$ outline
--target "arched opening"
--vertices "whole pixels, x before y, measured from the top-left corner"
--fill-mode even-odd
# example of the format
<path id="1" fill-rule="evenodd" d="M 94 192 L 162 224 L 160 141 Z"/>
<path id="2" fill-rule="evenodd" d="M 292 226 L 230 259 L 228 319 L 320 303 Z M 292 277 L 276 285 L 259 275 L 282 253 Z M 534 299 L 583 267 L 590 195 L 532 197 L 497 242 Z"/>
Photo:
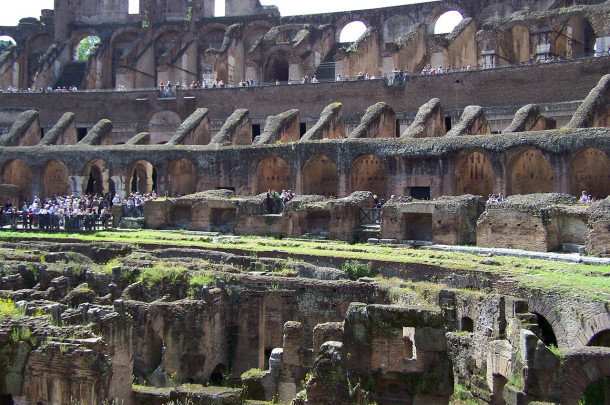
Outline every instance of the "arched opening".
<path id="1" fill-rule="evenodd" d="M 366 24 L 361 21 L 352 21 L 343 27 L 340 34 L 339 39 L 339 43 L 352 43 L 356 41 L 366 32 L 367 28 Z"/>
<path id="2" fill-rule="evenodd" d="M 539 150 L 533 149 L 528 149 L 516 153 L 512 160 L 514 162 L 510 167 L 510 176 L 509 193 L 514 195 L 518 194 L 547 193 L 553 192 L 554 188 L 553 183 L 554 178 L 551 166 L 548 160 Z"/>
<path id="3" fill-rule="evenodd" d="M 493 193 L 494 187 L 494 172 L 491 164 L 486 155 L 480 152 L 473 152 L 459 158 L 454 169 L 454 195 L 470 194 L 483 196 L 484 198 Z"/>
<path id="4" fill-rule="evenodd" d="M 181 158 L 171 163 L 169 169 L 169 190 L 172 195 L 180 195 L 180 196 L 194 193 L 196 189 L 197 178 L 196 169 L 192 162 L 185 158 Z"/>
<path id="5" fill-rule="evenodd" d="M 277 51 L 270 56 L 265 66 L 264 82 L 274 82 L 278 81 L 283 82 L 287 81 L 289 78 L 289 64 L 287 56 L 283 51 Z"/>
<path id="6" fill-rule="evenodd" d="M 434 34 L 444 34 L 452 32 L 459 23 L 464 19 L 462 14 L 456 10 L 451 10 L 442 14 L 436 21 L 434 27 Z"/>
<path id="7" fill-rule="evenodd" d="M 117 82 L 117 76 L 116 67 L 121 65 L 120 61 L 127 56 L 125 51 L 129 52 L 130 46 L 133 42 L 138 36 L 137 32 L 133 31 L 128 31 L 116 35 L 112 41 L 112 64 L 113 86 L 115 88 L 119 85 L 126 85 L 126 83 Z"/>
<path id="8" fill-rule="evenodd" d="M 157 174 L 155 169 L 152 164 L 144 160 L 138 160 L 133 166 L 128 183 L 130 192 L 144 194 L 151 193 L 152 191 L 157 189 Z"/>
<path id="9" fill-rule="evenodd" d="M 601 378 L 595 382 L 589 384 L 579 398 L 578 405 L 606 405 L 610 404 L 610 377 L 606 376 Z"/>
<path id="10" fill-rule="evenodd" d="M 221 49 L 224 39 L 225 31 L 220 29 L 215 29 L 205 33 L 201 38 L 199 42 L 200 52 L 202 54 L 208 49 Z"/>
<path id="11" fill-rule="evenodd" d="M 105 161 L 98 159 L 94 159 L 86 166 L 83 175 L 84 184 L 83 185 L 83 192 L 86 194 L 93 194 L 102 195 L 110 191 L 109 188 L 109 182 L 110 176 L 109 169 Z"/>
<path id="12" fill-rule="evenodd" d="M 466 316 L 461 318 L 461 331 L 464 332 L 470 332 L 470 333 L 474 332 L 474 323 L 472 318 Z"/>
<path id="13" fill-rule="evenodd" d="M 540 329 L 541 337 L 542 342 L 547 346 L 553 346 L 557 347 L 558 345 L 555 333 L 552 326 L 548 320 L 542 315 L 538 313 L 534 313 L 537 317 L 537 322 Z"/>
<path id="14" fill-rule="evenodd" d="M 290 189 L 291 179 L 290 180 L 291 173 L 289 165 L 281 158 L 276 156 L 263 159 L 257 166 L 255 174 L 255 193 L 258 194 L 263 193 L 271 189 L 280 192 L 284 189 Z"/>
<path id="15" fill-rule="evenodd" d="M 593 336 L 587 344 L 587 346 L 610 347 L 610 330 L 607 329 L 600 332 L 599 332 Z"/>
<path id="16" fill-rule="evenodd" d="M 97 45 L 101 42 L 100 38 L 94 35 L 92 35 L 84 38 L 79 42 L 74 51 L 73 59 L 79 61 L 87 61 L 92 52 Z"/>
<path id="17" fill-rule="evenodd" d="M 11 46 L 16 45 L 16 42 L 12 37 L 8 36 L 0 36 L 0 55 L 7 51 Z"/>
<path id="18" fill-rule="evenodd" d="M 155 55 L 156 61 L 163 57 L 172 50 L 180 36 L 180 32 L 178 31 L 171 30 L 165 32 L 157 37 L 155 41 Z"/>
<path id="19" fill-rule="evenodd" d="M 587 194 L 598 199 L 602 199 L 610 195 L 610 158 L 601 150 L 594 148 L 589 148 L 578 152 L 571 160 L 569 165 L 570 193 L 576 196 L 580 196 L 582 191 L 586 191 Z"/>
<path id="20" fill-rule="evenodd" d="M 22 202 L 32 202 L 31 189 L 32 177 L 30 169 L 26 163 L 19 159 L 15 159 L 5 163 L 2 169 L 2 179 L 1 183 L 6 184 L 11 184 L 17 187 L 19 191 L 19 200 Z"/>
<path id="21" fill-rule="evenodd" d="M 49 161 L 44 165 L 43 174 L 42 197 L 47 198 L 57 196 L 63 196 L 72 194 L 72 190 L 69 178 L 69 174 L 67 166 L 59 160 L 54 159 Z"/>
<path id="22" fill-rule="evenodd" d="M 503 397 L 503 391 L 504 387 L 508 382 L 507 378 L 499 374 L 493 374 L 493 392 L 492 399 L 489 405 L 505 405 L 506 403 Z"/>
<path id="23" fill-rule="evenodd" d="M 413 359 L 413 351 L 414 347 L 413 342 L 409 337 L 404 336 L 403 339 L 403 359 L 404 359 L 408 360 Z"/>
<path id="24" fill-rule="evenodd" d="M 308 160 L 303 169 L 304 194 L 322 195 L 326 197 L 336 196 L 338 187 L 338 177 L 337 168 L 334 162 L 326 156 L 317 156 Z"/>
<path id="25" fill-rule="evenodd" d="M 551 46 L 551 54 L 554 56 L 571 58 L 594 54 L 597 40 L 594 30 L 589 21 L 585 18 L 574 16 L 573 17 L 557 25 L 553 32 Z"/>
<path id="26" fill-rule="evenodd" d="M 214 369 L 211 374 L 209 378 L 209 384 L 213 386 L 222 386 L 226 385 L 225 378 L 226 372 L 226 368 L 224 364 L 218 364 Z"/>
<path id="27" fill-rule="evenodd" d="M 367 154 L 359 157 L 355 160 L 350 169 L 350 192 L 359 191 L 369 191 L 381 198 L 386 198 L 387 188 L 387 171 L 386 166 L 380 158 L 373 154 Z"/>
<path id="28" fill-rule="evenodd" d="M 53 43 L 54 39 L 52 35 L 46 34 L 41 34 L 29 38 L 27 44 L 27 54 L 28 62 L 27 60 L 28 80 L 33 80 L 40 65 L 39 61 L 42 55 L 44 55 Z"/>
<path id="29" fill-rule="evenodd" d="M 128 3 L 128 14 L 132 14 L 132 15 L 136 14 L 140 14 L 140 0 L 129 0 Z"/>

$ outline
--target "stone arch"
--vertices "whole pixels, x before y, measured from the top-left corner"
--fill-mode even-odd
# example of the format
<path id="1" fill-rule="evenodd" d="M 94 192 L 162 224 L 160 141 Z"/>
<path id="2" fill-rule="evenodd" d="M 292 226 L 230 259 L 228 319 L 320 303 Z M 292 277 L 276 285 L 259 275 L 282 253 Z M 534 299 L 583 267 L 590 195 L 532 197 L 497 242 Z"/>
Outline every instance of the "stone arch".
<path id="1" fill-rule="evenodd" d="M 589 341 L 586 346 L 610 347 L 610 329 L 606 329 L 596 333 Z"/>
<path id="2" fill-rule="evenodd" d="M 77 55 L 78 57 L 78 49 L 81 42 L 85 39 L 91 37 L 95 37 L 101 42 L 102 37 L 96 30 L 92 29 L 88 29 L 84 30 L 79 30 L 74 32 L 70 38 L 68 45 L 70 50 L 71 60 L 78 60 Z"/>
<path id="3" fill-rule="evenodd" d="M 594 148 L 587 148 L 576 153 L 569 162 L 569 177 L 570 193 L 576 196 L 580 196 L 583 189 L 587 194 L 597 198 L 602 199 L 610 195 L 610 158 L 601 150 Z"/>
<path id="4" fill-rule="evenodd" d="M 455 195 L 470 194 L 486 197 L 494 192 L 494 171 L 489 157 L 483 151 L 472 151 L 458 158 L 453 171 L 453 187 Z"/>
<path id="5" fill-rule="evenodd" d="M 182 118 L 176 113 L 170 110 L 164 110 L 154 113 L 149 121 L 149 126 L 148 131 L 150 135 L 150 144 L 157 144 L 169 141 L 178 129 L 182 123 Z"/>
<path id="6" fill-rule="evenodd" d="M 356 191 L 369 191 L 381 198 L 386 198 L 387 190 L 387 169 L 385 163 L 377 156 L 373 154 L 366 154 L 358 157 L 353 163 L 350 169 L 349 184 L 350 193 Z"/>
<path id="7" fill-rule="evenodd" d="M 46 162 L 43 167 L 42 190 L 42 198 L 47 198 L 62 195 L 68 195 L 72 193 L 72 189 L 70 181 L 68 168 L 61 160 L 53 159 Z"/>
<path id="8" fill-rule="evenodd" d="M 509 158 L 508 173 L 509 180 L 508 185 L 508 194 L 514 194 L 548 193 L 554 191 L 554 176 L 551 165 L 543 153 L 539 150 L 534 148 L 527 147 L 525 148 L 519 148 L 508 153 Z"/>
<path id="9" fill-rule="evenodd" d="M 157 61 L 161 58 L 168 52 L 172 50 L 176 40 L 180 37 L 181 33 L 177 28 L 173 27 L 169 27 L 159 32 L 154 41 L 154 48 L 155 58 Z"/>
<path id="10" fill-rule="evenodd" d="M 542 340 L 545 345 L 549 346 L 553 346 L 558 347 L 558 342 L 553 327 L 549 321 L 544 316 L 539 313 L 533 312 L 537 317 L 537 322 L 541 332 L 542 336 Z"/>
<path id="11" fill-rule="evenodd" d="M 563 18 L 557 21 L 554 27 L 551 39 L 551 54 L 560 57 L 577 57 L 594 53 L 596 40 L 596 32 L 591 23 L 586 17 L 575 14 L 567 18 Z"/>
<path id="12" fill-rule="evenodd" d="M 0 41 L 7 41 L 11 43 L 12 45 L 16 45 L 17 43 L 13 36 L 0 32 Z"/>
<path id="13" fill-rule="evenodd" d="M 264 75 L 264 82 L 274 82 L 279 79 L 279 81 L 287 81 L 289 78 L 289 61 L 290 57 L 289 53 L 283 50 L 277 50 L 269 55 L 265 64 Z"/>
<path id="14" fill-rule="evenodd" d="M 11 184 L 17 187 L 19 191 L 19 197 L 20 201 L 24 201 L 31 202 L 32 199 L 31 192 L 32 175 L 29 167 L 26 163 L 19 159 L 14 159 L 5 163 L 2 168 L 0 183 L 7 184 Z"/>
<path id="15" fill-rule="evenodd" d="M 112 74 L 113 86 L 115 89 L 117 85 L 122 84 L 116 82 L 116 67 L 120 65 L 120 61 L 124 56 L 125 51 L 130 48 L 130 45 L 138 38 L 139 32 L 136 28 L 128 27 L 116 31 L 111 38 L 111 42 Z"/>
<path id="16" fill-rule="evenodd" d="M 53 44 L 54 40 L 53 36 L 47 33 L 41 33 L 39 34 L 28 37 L 26 45 L 27 51 L 27 67 L 28 81 L 32 81 L 40 65 L 39 59 L 49 48 Z"/>
<path id="17" fill-rule="evenodd" d="M 567 347 L 569 344 L 567 334 L 565 329 L 561 322 L 561 320 L 557 310 L 549 308 L 546 304 L 534 299 L 529 299 L 529 311 L 537 316 L 539 326 L 543 325 L 547 330 L 547 336 L 541 340 L 546 344 L 545 340 L 553 345 L 553 335 L 557 346 L 561 348 Z"/>
<path id="18" fill-rule="evenodd" d="M 226 376 L 226 367 L 224 364 L 220 363 L 214 369 L 210 375 L 209 379 L 208 380 L 211 386 L 222 386 L 224 382 L 225 374 Z"/>
<path id="19" fill-rule="evenodd" d="M 458 11 L 462 16 L 464 18 L 470 17 L 467 11 L 460 4 L 447 2 L 439 5 L 435 7 L 429 15 L 425 19 L 424 23 L 427 29 L 429 35 L 434 35 L 434 29 L 438 20 L 441 16 L 447 12 L 454 11 Z"/>
<path id="20" fill-rule="evenodd" d="M 211 48 L 219 50 L 222 46 L 226 32 L 227 26 L 223 24 L 215 23 L 206 26 L 204 30 L 200 32 L 197 39 L 199 48 L 199 52 L 202 53 Z"/>
<path id="21" fill-rule="evenodd" d="M 336 196 L 338 187 L 338 174 L 336 165 L 333 160 L 324 155 L 320 155 L 312 158 L 307 161 L 303 168 L 303 192 L 307 195 L 313 194 L 322 195 L 326 197 Z"/>
<path id="22" fill-rule="evenodd" d="M 371 24 L 371 22 L 364 13 L 352 12 L 340 18 L 335 24 L 336 29 L 335 34 L 335 42 L 340 43 L 340 39 L 342 31 L 350 23 L 359 21 L 363 23 L 368 28 Z"/>
<path id="23" fill-rule="evenodd" d="M 448 10 L 439 16 L 435 21 L 433 30 L 435 35 L 442 34 L 447 34 L 453 31 L 455 28 L 464 18 L 463 14 L 457 10 Z"/>
<path id="24" fill-rule="evenodd" d="M 185 158 L 181 158 L 172 162 L 169 166 L 169 178 L 168 176 L 169 184 L 168 189 L 171 195 L 183 195 L 192 194 L 196 191 L 197 179 L 196 167 L 191 161 Z"/>
<path id="25" fill-rule="evenodd" d="M 264 158 L 258 165 L 255 172 L 255 181 L 254 186 L 255 194 L 264 193 L 270 189 L 274 189 L 279 192 L 284 189 L 291 189 L 291 173 L 289 165 L 282 158 L 275 156 Z"/>
<path id="26" fill-rule="evenodd" d="M 588 386 L 596 382 L 605 377 L 610 376 L 610 362 L 607 360 L 610 355 L 610 348 L 597 347 L 577 350 L 564 356 L 563 365 L 563 373 L 564 378 L 561 387 L 561 393 L 560 404 L 578 404 L 581 396 Z"/>
<path id="27" fill-rule="evenodd" d="M 92 159 L 85 167 L 83 172 L 82 191 L 85 194 L 97 194 L 102 195 L 106 193 L 114 193 L 109 184 L 111 181 L 109 167 L 105 161 L 101 159 Z"/>
<path id="28" fill-rule="evenodd" d="M 367 28 L 367 24 L 360 20 L 354 20 L 345 25 L 338 33 L 339 40 L 336 42 L 345 43 L 352 43 L 356 41 L 366 32 Z"/>
<path id="29" fill-rule="evenodd" d="M 244 43 L 244 50 L 246 55 L 251 51 L 253 47 L 273 26 L 272 24 L 266 21 L 257 20 L 250 23 L 244 28 L 242 36 Z"/>
<path id="30" fill-rule="evenodd" d="M 152 164 L 145 160 L 139 160 L 130 165 L 126 185 L 126 193 L 137 192 L 141 194 L 151 193 L 152 191 L 157 189 L 157 174 L 156 170 Z"/>

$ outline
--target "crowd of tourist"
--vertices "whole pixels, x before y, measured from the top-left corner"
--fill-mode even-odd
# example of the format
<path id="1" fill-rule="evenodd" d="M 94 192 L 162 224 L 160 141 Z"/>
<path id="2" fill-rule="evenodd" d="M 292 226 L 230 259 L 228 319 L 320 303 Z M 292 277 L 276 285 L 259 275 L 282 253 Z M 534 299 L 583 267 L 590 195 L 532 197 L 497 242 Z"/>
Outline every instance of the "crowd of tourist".
<path id="1" fill-rule="evenodd" d="M 489 194 L 486 203 L 487 207 L 488 206 L 494 203 L 505 201 L 506 199 L 505 195 L 501 192 L 497 194 Z"/>
<path id="2" fill-rule="evenodd" d="M 589 203 L 597 201 L 598 200 L 594 197 L 588 194 L 587 193 L 586 191 L 582 191 L 581 197 L 580 197 L 579 201 Z"/>
<path id="3" fill-rule="evenodd" d="M 279 214 L 283 212 L 285 203 L 289 202 L 295 197 L 295 193 L 290 190 L 284 190 L 280 193 L 273 189 L 269 189 L 266 194 L 266 203 L 267 213 L 272 214 Z"/>
<path id="4" fill-rule="evenodd" d="M 91 230 L 109 227 L 112 223 L 112 205 L 119 205 L 123 206 L 123 216 L 130 217 L 144 217 L 144 203 L 148 200 L 156 197 L 155 192 L 148 194 L 133 193 L 127 198 L 107 193 L 103 196 L 90 194 L 79 196 L 74 195 L 56 196 L 51 198 L 41 199 L 36 195 L 30 204 L 25 203 L 20 207 L 15 207 L 9 202 L 0 206 L 0 227 L 9 226 L 15 229 L 19 227 L 26 229 L 57 230 L 62 228 L 66 230 Z"/>

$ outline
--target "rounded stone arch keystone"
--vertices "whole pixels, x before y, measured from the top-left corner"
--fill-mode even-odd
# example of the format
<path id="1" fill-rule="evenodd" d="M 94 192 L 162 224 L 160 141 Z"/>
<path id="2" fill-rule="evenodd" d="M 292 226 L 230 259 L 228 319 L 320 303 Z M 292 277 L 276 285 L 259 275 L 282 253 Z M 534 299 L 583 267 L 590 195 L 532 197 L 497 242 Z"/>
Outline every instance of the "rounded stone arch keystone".
<path id="1" fill-rule="evenodd" d="M 371 27 L 372 23 L 370 19 L 363 13 L 353 12 L 349 14 L 341 17 L 335 24 L 335 42 L 338 43 L 340 42 L 340 37 L 343 30 L 347 25 L 353 22 L 357 22 L 359 21 L 363 23 L 367 28 Z"/>
<path id="2" fill-rule="evenodd" d="M 528 299 L 529 312 L 543 316 L 552 328 L 553 333 L 556 339 L 558 347 L 562 349 L 567 348 L 572 346 L 566 330 L 561 322 L 559 310 L 555 308 L 550 308 L 545 304 L 535 299 Z"/>
<path id="3" fill-rule="evenodd" d="M 578 404 L 581 396 L 587 387 L 605 377 L 610 376 L 610 349 L 605 347 L 590 347 L 588 348 L 578 349 L 564 353 L 562 361 L 562 370 L 563 380 L 561 386 L 561 393 L 560 404 Z"/>
<path id="4" fill-rule="evenodd" d="M 128 196 L 132 192 L 137 192 L 141 194 L 150 193 L 154 190 L 157 190 L 158 182 L 157 170 L 152 163 L 144 159 L 139 159 L 127 165 L 125 191 Z"/>
<path id="5" fill-rule="evenodd" d="M 167 188 L 171 195 L 186 195 L 195 193 L 197 185 L 197 172 L 196 165 L 190 160 L 186 158 L 180 158 L 170 162 L 168 173 L 168 184 Z"/>
<path id="6" fill-rule="evenodd" d="M 81 184 L 81 190 L 83 194 L 89 193 L 102 195 L 109 192 L 114 193 L 115 191 L 113 182 L 111 178 L 110 167 L 103 159 L 95 158 L 88 162 L 83 171 L 83 178 Z"/>
<path id="7" fill-rule="evenodd" d="M 424 21 L 424 25 L 426 26 L 428 34 L 430 35 L 434 35 L 434 30 L 437 22 L 440 17 L 447 12 L 452 11 L 456 11 L 460 13 L 464 19 L 468 18 L 470 16 L 466 9 L 459 3 L 455 3 L 443 2 L 443 3 L 435 7 L 429 14 Z"/>

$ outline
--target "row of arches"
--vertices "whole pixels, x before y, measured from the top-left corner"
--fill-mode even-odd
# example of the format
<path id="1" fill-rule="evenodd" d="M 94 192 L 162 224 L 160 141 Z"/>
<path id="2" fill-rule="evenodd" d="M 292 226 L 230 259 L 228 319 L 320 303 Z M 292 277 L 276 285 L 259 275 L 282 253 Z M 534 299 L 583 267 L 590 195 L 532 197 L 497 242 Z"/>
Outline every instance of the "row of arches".
<path id="1" fill-rule="evenodd" d="M 506 169 L 499 163 L 492 160 L 484 151 L 476 150 L 465 151 L 457 159 L 450 173 L 452 181 L 451 193 L 455 195 L 470 194 L 486 196 L 504 188 L 508 194 L 524 194 L 550 192 L 555 191 L 555 175 L 549 161 L 541 151 L 528 147 L 509 151 L 506 160 Z M 382 158 L 373 154 L 365 154 L 358 157 L 352 162 L 347 175 L 347 190 L 342 191 L 341 178 L 335 162 L 326 155 L 318 155 L 307 160 L 301 170 L 300 193 L 322 195 L 328 197 L 359 191 L 369 191 L 383 198 L 388 194 L 388 167 Z M 199 176 L 196 165 L 187 158 L 179 158 L 168 165 L 166 178 L 160 180 L 158 169 L 146 160 L 138 160 L 130 164 L 123 173 L 121 191 L 149 193 L 161 186 L 168 195 L 185 195 L 199 191 L 204 185 L 198 183 Z M 74 193 L 116 193 L 118 189 L 109 165 L 101 159 L 94 159 L 87 164 L 80 176 L 71 174 L 67 166 L 59 160 L 53 159 L 45 163 L 42 168 L 40 189 L 44 197 Z M 600 199 L 610 195 L 610 159 L 603 151 L 593 148 L 587 148 L 576 153 L 571 159 L 567 168 L 570 194 L 578 196 L 584 190 L 590 195 Z M 296 189 L 291 168 L 285 160 L 278 156 L 272 156 L 262 159 L 257 165 L 249 189 L 253 194 L 259 194 L 271 189 Z M 1 171 L 1 183 L 17 185 L 22 200 L 31 200 L 31 187 L 35 179 L 28 165 L 18 158 L 4 164 Z M 507 182 L 506 187 L 500 187 L 505 177 Z"/>

